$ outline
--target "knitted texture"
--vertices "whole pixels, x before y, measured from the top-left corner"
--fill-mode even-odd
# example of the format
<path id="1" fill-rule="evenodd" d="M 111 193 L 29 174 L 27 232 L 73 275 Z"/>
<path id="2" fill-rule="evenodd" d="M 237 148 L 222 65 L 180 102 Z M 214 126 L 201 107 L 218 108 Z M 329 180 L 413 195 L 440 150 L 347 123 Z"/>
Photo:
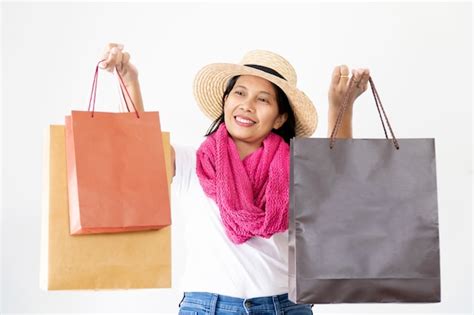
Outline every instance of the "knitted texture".
<path id="1" fill-rule="evenodd" d="M 223 122 L 216 131 L 207 137 L 197 150 L 196 171 L 202 187 L 206 195 L 213 199 L 219 207 L 221 219 L 225 228 L 226 234 L 233 243 L 240 244 L 255 236 L 267 238 L 274 234 L 288 229 L 289 185 L 289 146 L 282 137 L 272 132 L 265 138 L 259 148 L 241 160 L 235 143 L 229 134 Z"/>

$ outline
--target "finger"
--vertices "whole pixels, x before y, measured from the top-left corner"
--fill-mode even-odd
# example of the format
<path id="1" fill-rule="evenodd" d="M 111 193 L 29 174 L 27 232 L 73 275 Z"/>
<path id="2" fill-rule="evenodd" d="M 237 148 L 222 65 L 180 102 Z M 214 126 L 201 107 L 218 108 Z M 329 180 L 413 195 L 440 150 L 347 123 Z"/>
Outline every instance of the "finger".
<path id="1" fill-rule="evenodd" d="M 331 81 L 331 84 L 334 85 L 338 85 L 341 81 L 341 79 L 343 79 L 347 79 L 344 76 L 346 76 L 348 75 L 348 67 L 345 65 L 339 65 L 341 66 L 336 66 L 333 70 Z M 343 76 L 342 78 L 341 77 L 341 75 Z"/>
<path id="2" fill-rule="evenodd" d="M 338 84 L 340 79 L 340 68 L 341 67 L 337 66 L 335 67 L 334 68 L 331 77 L 331 85 L 333 86 Z"/>
<path id="3" fill-rule="evenodd" d="M 119 62 L 121 58 L 121 53 L 117 47 L 113 47 L 110 51 L 109 56 L 106 61 L 106 70 L 112 73 Z"/>
<path id="4" fill-rule="evenodd" d="M 122 50 L 124 46 L 123 44 L 115 43 L 108 43 L 104 49 L 101 56 L 101 60 L 105 59 L 105 61 L 101 62 L 99 65 L 100 67 L 109 71 L 111 71 L 111 68 L 109 67 L 109 63 L 112 59 L 110 55 L 113 48 L 115 47 L 115 49 Z"/>
<path id="5" fill-rule="evenodd" d="M 114 65 L 114 59 L 115 57 L 111 50 L 108 50 L 107 52 L 106 50 L 102 56 L 102 60 L 106 59 L 100 63 L 100 67 L 108 71 L 112 71 L 110 70 L 113 69 Z"/>
<path id="6" fill-rule="evenodd" d="M 115 56 L 116 54 L 115 62 L 116 60 L 116 68 L 121 68 L 122 66 L 122 61 L 123 53 L 119 50 L 121 49 L 116 49 Z"/>
<path id="7" fill-rule="evenodd" d="M 365 91 L 367 88 L 370 75 L 370 73 L 369 69 L 361 69 L 363 70 L 360 84 L 359 85 L 361 89 Z"/>
<path id="8" fill-rule="evenodd" d="M 340 71 L 339 76 L 340 78 L 339 83 L 343 84 L 345 85 L 349 79 L 349 69 L 347 65 L 344 64 L 339 67 Z"/>
<path id="9" fill-rule="evenodd" d="M 127 52 L 123 52 L 122 60 L 122 64 L 125 65 L 129 62 L 130 58 L 130 54 Z"/>
<path id="10" fill-rule="evenodd" d="M 122 55 L 122 61 L 119 67 L 118 66 L 119 71 L 121 71 L 122 72 L 124 67 L 126 67 L 128 63 L 130 58 L 130 54 L 127 52 L 123 52 Z"/>
<path id="11" fill-rule="evenodd" d="M 108 43 L 106 47 L 106 48 L 109 52 L 112 48 L 117 47 L 119 49 L 123 49 L 124 45 L 119 43 Z"/>
<path id="12" fill-rule="evenodd" d="M 100 60 L 104 60 L 99 64 L 99 67 L 103 69 L 107 68 L 107 60 L 109 56 L 109 51 L 106 49 L 105 48 L 103 52 L 102 52 Z"/>
<path id="13" fill-rule="evenodd" d="M 361 87 L 360 86 L 361 81 L 362 77 L 362 73 L 363 73 L 362 69 L 353 69 L 352 72 L 353 76 L 352 74 L 351 81 L 352 79 L 354 83 L 357 88 Z"/>

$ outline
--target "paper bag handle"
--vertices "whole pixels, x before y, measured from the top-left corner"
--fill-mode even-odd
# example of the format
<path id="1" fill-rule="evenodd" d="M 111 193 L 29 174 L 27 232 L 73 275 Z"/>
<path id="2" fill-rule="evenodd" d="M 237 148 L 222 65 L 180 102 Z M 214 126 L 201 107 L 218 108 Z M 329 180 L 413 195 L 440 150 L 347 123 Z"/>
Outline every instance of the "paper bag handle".
<path id="1" fill-rule="evenodd" d="M 92 108 L 91 117 L 94 117 L 95 105 L 97 86 L 98 77 L 99 69 L 99 64 L 107 59 L 102 59 L 97 63 L 95 71 L 89 103 L 88 111 L 90 111 L 92 104 Z M 132 104 L 136 114 L 137 118 L 140 118 L 139 114 L 128 91 L 118 70 L 116 66 L 116 71 L 119 77 L 120 82 L 120 89 L 126 105 L 128 111 L 130 112 L 130 109 L 128 105 L 127 100 L 124 93 L 124 89 L 127 94 Z"/>
<path id="2" fill-rule="evenodd" d="M 390 124 L 387 116 L 381 102 L 377 91 L 372 79 L 369 75 L 369 81 L 379 115 L 385 134 L 386 140 L 388 137 L 384 122 L 381 113 L 380 108 L 387 122 L 390 132 L 392 136 L 394 145 L 397 150 L 399 149 L 399 144 L 395 136 Z M 336 123 L 332 131 L 330 138 L 330 143 L 329 145 L 332 150 L 334 144 L 336 135 L 340 127 L 342 120 L 343 115 L 346 109 L 351 89 L 353 85 L 353 78 L 352 76 L 349 83 L 349 87 L 344 97 L 342 106 L 340 107 L 336 121 Z"/>

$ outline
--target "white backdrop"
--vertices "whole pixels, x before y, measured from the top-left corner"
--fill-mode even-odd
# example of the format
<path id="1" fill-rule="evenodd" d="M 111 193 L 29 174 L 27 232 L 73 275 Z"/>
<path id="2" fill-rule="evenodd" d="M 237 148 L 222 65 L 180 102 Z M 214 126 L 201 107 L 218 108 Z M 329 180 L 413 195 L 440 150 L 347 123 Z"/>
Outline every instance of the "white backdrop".
<path id="1" fill-rule="evenodd" d="M 315 305 L 314 313 L 472 313 L 472 203 L 471 199 L 472 179 L 472 37 L 472 9 L 470 3 L 402 3 L 299 3 L 242 3 L 238 4 L 164 3 L 121 4 L 103 3 L 70 4 L 66 3 L 2 3 L 2 10 L 2 206 L 1 313 L 39 312 L 84 313 L 94 312 L 165 313 L 176 314 L 182 294 L 175 289 L 145 290 L 44 292 L 39 289 L 39 261 L 43 131 L 50 124 L 61 124 L 69 110 L 86 110 L 95 66 L 106 43 L 117 42 L 124 44 L 138 70 L 146 110 L 160 110 L 163 130 L 171 131 L 173 143 L 198 145 L 210 123 L 199 111 L 192 95 L 192 80 L 202 66 L 212 62 L 238 62 L 245 52 L 252 49 L 272 50 L 284 56 L 293 64 L 298 74 L 298 86 L 313 99 L 319 114 L 319 125 L 313 137 L 327 137 L 327 93 L 333 67 L 346 63 L 350 68 L 369 67 L 397 138 L 436 138 L 442 284 L 442 302 L 434 304 L 367 304 Z M 356 102 L 353 117 L 353 138 L 384 138 L 370 87 Z M 117 76 L 100 71 L 96 108 L 101 111 L 118 111 Z M 182 243 L 185 237 L 180 224 L 181 209 L 173 208 L 173 283 L 179 281 L 183 266 Z"/>

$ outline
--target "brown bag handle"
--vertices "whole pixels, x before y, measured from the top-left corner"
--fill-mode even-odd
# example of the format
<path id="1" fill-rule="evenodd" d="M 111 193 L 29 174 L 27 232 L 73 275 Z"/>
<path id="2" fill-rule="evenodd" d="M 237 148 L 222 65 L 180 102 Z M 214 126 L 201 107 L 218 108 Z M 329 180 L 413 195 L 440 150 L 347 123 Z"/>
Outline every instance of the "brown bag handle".
<path id="1" fill-rule="evenodd" d="M 98 77 L 99 69 L 99 64 L 107 59 L 102 59 L 97 63 L 95 71 L 89 103 L 88 111 L 90 111 L 92 104 L 92 111 L 91 115 L 92 119 L 94 117 L 95 105 L 97 86 Z M 136 114 L 137 118 L 140 118 L 139 114 L 128 91 L 118 70 L 116 66 L 116 71 L 119 77 L 120 83 L 119 81 L 120 85 L 121 92 L 125 102 L 128 112 L 130 112 L 130 109 L 128 105 L 127 100 L 124 93 L 124 89 L 127 94 L 131 102 Z"/>
<path id="2" fill-rule="evenodd" d="M 394 145 L 397 150 L 399 149 L 399 144 L 395 136 L 390 124 L 387 116 L 381 102 L 377 91 L 372 79 L 369 75 L 369 81 L 379 115 L 385 135 L 386 139 L 388 139 L 388 137 L 384 122 L 381 114 L 381 110 L 387 122 L 390 132 L 392 136 Z M 340 107 L 336 121 L 336 123 L 332 131 L 330 138 L 330 149 L 332 149 L 335 143 L 336 135 L 339 130 L 342 120 L 343 115 L 346 109 L 350 93 L 353 83 L 353 78 L 352 76 L 349 83 L 349 87 L 344 97 L 342 106 Z"/>

